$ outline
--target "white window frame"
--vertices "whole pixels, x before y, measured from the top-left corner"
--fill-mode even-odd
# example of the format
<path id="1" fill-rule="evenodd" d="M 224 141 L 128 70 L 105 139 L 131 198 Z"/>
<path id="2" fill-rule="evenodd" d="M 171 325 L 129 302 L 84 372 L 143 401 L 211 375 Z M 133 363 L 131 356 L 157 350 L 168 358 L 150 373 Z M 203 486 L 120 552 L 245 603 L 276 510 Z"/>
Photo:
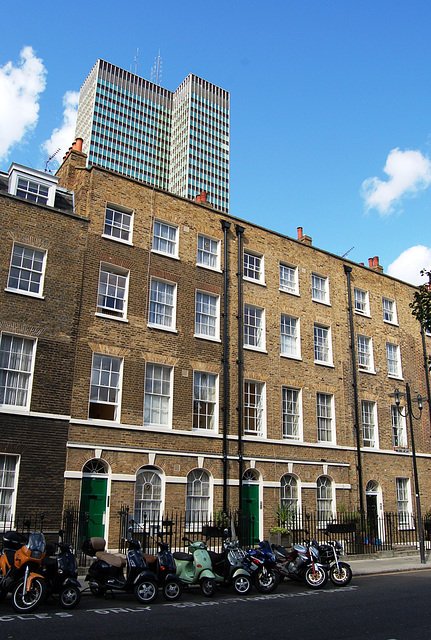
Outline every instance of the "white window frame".
<path id="1" fill-rule="evenodd" d="M 283 292 L 289 293 L 293 295 L 299 295 L 298 267 L 288 263 L 280 262 L 279 265 L 279 290 Z M 290 278 L 285 278 L 282 271 L 287 271 L 293 276 Z"/>
<path id="2" fill-rule="evenodd" d="M 12 454 L 0 453 L 0 524 L 4 527 L 9 526 L 13 526 L 16 509 L 17 492 L 20 460 L 20 456 Z"/>
<path id="3" fill-rule="evenodd" d="M 266 350 L 265 310 L 265 309 L 254 305 L 244 304 L 243 328 L 244 334 L 244 348 L 257 351 L 265 352 Z"/>
<path id="4" fill-rule="evenodd" d="M 133 236 L 134 211 L 115 204 L 107 203 L 105 208 L 104 229 L 102 237 L 125 244 L 131 245 Z M 111 216 L 111 220 L 107 220 L 109 215 Z"/>
<path id="5" fill-rule="evenodd" d="M 212 515 L 212 479 L 210 473 L 205 469 L 197 468 L 192 470 L 187 474 L 186 493 L 185 528 L 189 531 L 200 530 L 210 519 Z"/>
<path id="6" fill-rule="evenodd" d="M 218 388 L 218 375 L 216 374 L 203 371 L 193 371 L 193 430 L 198 430 L 208 432 L 218 432 L 218 399 L 219 395 Z M 203 422 L 205 426 L 201 426 Z"/>
<path id="7" fill-rule="evenodd" d="M 289 510 L 292 515 L 299 514 L 300 506 L 300 487 L 299 480 L 295 474 L 287 473 L 280 478 L 280 504 L 284 507 L 289 508 Z M 289 526 L 288 522 L 284 523 L 281 523 L 281 526 Z"/>
<path id="8" fill-rule="evenodd" d="M 264 255 L 247 249 L 243 253 L 243 277 L 245 281 L 261 284 L 265 284 L 264 259 Z"/>
<path id="9" fill-rule="evenodd" d="M 334 395 L 330 393 L 322 392 L 316 392 L 316 406 L 317 428 L 317 441 L 320 443 L 328 443 L 335 444 L 336 442 Z M 324 403 L 321 401 L 325 399 Z"/>
<path id="10" fill-rule="evenodd" d="M 243 393 L 244 397 L 243 406 L 243 432 L 245 436 L 264 438 L 266 437 L 266 385 L 264 382 L 246 379 L 244 383 Z M 255 424 L 255 428 L 250 428 L 251 424 Z M 250 402 L 255 397 L 255 402 Z"/>
<path id="11" fill-rule="evenodd" d="M 369 317 L 370 315 L 369 292 L 358 287 L 354 287 L 354 307 L 355 313 Z"/>
<path id="12" fill-rule="evenodd" d="M 390 298 L 383 296 L 382 299 L 382 306 L 383 318 L 384 322 L 395 325 L 399 324 L 398 323 L 397 316 L 396 301 Z M 385 302 L 391 304 L 391 308 L 385 308 Z"/>
<path id="13" fill-rule="evenodd" d="M 22 197 L 28 201 L 52 207 L 54 208 L 56 189 L 59 177 L 52 175 L 13 163 L 9 169 L 8 178 L 8 193 L 18 197 Z M 38 203 L 38 196 L 34 197 L 29 197 L 20 194 L 19 182 L 20 178 L 29 182 L 34 183 L 45 188 L 48 192 L 46 197 L 41 195 Z M 28 190 L 24 191 L 31 196 L 35 193 Z"/>
<path id="14" fill-rule="evenodd" d="M 372 338 L 361 334 L 357 334 L 357 343 L 358 365 L 359 370 L 364 372 L 371 373 L 375 373 L 374 365 L 373 348 L 373 343 Z"/>
<path id="15" fill-rule="evenodd" d="M 408 449 L 408 444 L 407 429 L 406 420 L 405 416 L 400 413 L 396 405 L 391 405 L 391 416 L 392 434 L 393 446 L 395 450 L 401 449 L 402 450 Z"/>
<path id="16" fill-rule="evenodd" d="M 100 317 L 107 317 L 111 319 L 123 320 L 127 320 L 128 293 L 129 285 L 129 271 L 116 265 L 101 262 L 99 269 L 98 287 L 96 315 Z M 113 308 L 106 304 L 106 300 L 112 300 L 121 305 L 118 309 Z M 122 291 L 123 297 L 120 296 Z"/>
<path id="17" fill-rule="evenodd" d="M 144 413 L 143 422 L 145 426 L 172 429 L 173 383 L 174 368 L 169 365 L 163 365 L 159 363 L 147 362 L 145 369 L 144 392 Z M 156 415 L 160 416 L 158 420 L 153 419 Z M 166 420 L 161 419 L 164 414 L 166 416 Z M 161 373 L 156 377 L 154 373 Z M 152 374 L 150 378 L 150 371 Z"/>
<path id="18" fill-rule="evenodd" d="M 331 327 L 318 323 L 314 323 L 313 331 L 314 351 L 314 360 L 315 364 L 330 366 L 333 366 L 332 337 Z M 325 356 L 323 360 L 319 356 L 321 355 Z"/>
<path id="19" fill-rule="evenodd" d="M 361 421 L 363 445 L 364 448 L 379 449 L 379 432 L 378 427 L 377 404 L 375 401 L 361 400 Z"/>
<path id="20" fill-rule="evenodd" d="M 178 258 L 179 232 L 179 226 L 156 218 L 153 225 L 153 229 L 152 252 L 171 257 L 172 258 Z M 170 232 L 173 232 L 173 237 L 169 237 Z M 166 248 L 161 248 L 164 244 Z"/>
<path id="21" fill-rule="evenodd" d="M 301 349 L 300 326 L 300 319 L 290 315 L 281 313 L 280 321 L 281 343 L 281 356 L 301 360 Z"/>
<path id="22" fill-rule="evenodd" d="M 204 234 L 199 233 L 197 237 L 197 265 L 201 267 L 216 271 L 221 271 L 221 254 L 220 249 L 221 245 L 220 240 L 211 237 Z"/>
<path id="23" fill-rule="evenodd" d="M 326 527 L 333 519 L 336 512 L 335 507 L 335 492 L 334 481 L 327 475 L 317 477 L 316 486 L 316 500 L 318 524 L 319 528 Z M 323 504 L 325 508 L 321 508 Z"/>
<path id="24" fill-rule="evenodd" d="M 414 529 L 414 521 L 412 504 L 411 487 L 410 478 L 396 477 L 396 493 L 398 516 L 398 529 L 403 530 Z"/>
<path id="25" fill-rule="evenodd" d="M 386 355 L 388 371 L 388 377 L 393 378 L 399 379 L 403 379 L 402 376 L 401 357 L 400 346 L 394 343 L 386 342 Z"/>
<path id="26" fill-rule="evenodd" d="M 4 408 L 24 411 L 28 411 L 30 408 L 34 371 L 37 340 L 29 337 L 2 332 L 0 335 L 0 379 L 1 385 L 0 406 Z M 10 401 L 6 402 L 6 397 L 12 394 L 16 400 L 11 403 Z M 10 339 L 10 349 L 4 350 L 6 340 Z M 17 393 L 23 401 L 17 402 Z M 22 353 L 25 345 L 27 353 Z"/>
<path id="27" fill-rule="evenodd" d="M 14 242 L 11 254 L 6 291 L 43 299 L 43 291 L 47 258 L 47 251 L 43 249 L 18 242 Z M 18 272 L 13 278 L 18 280 L 18 286 L 13 286 L 11 282 L 13 269 Z M 42 260 L 36 260 L 36 252 L 42 255 Z M 40 269 L 35 269 L 35 262 L 41 265 Z M 34 288 L 37 281 L 37 290 L 30 291 L 30 288 Z M 27 287 L 23 288 L 19 285 L 27 283 Z M 29 279 L 21 277 L 27 275 Z M 20 256 L 19 249 L 23 250 Z"/>
<path id="28" fill-rule="evenodd" d="M 220 296 L 201 290 L 196 290 L 195 299 L 195 329 L 194 336 L 209 340 L 220 341 Z"/>
<path id="29" fill-rule="evenodd" d="M 149 312 L 148 327 L 160 329 L 167 331 L 176 332 L 176 315 L 177 283 L 154 277 L 151 277 L 150 281 L 149 296 Z M 151 319 L 152 315 L 156 320 L 157 317 L 170 318 L 170 324 L 159 323 Z M 157 285 L 165 285 L 165 291 L 153 289 L 153 283 L 157 283 Z M 167 287 L 172 288 L 172 291 L 167 291 Z M 167 309 L 171 313 L 164 313 Z M 157 292 L 157 296 L 153 295 Z"/>
<path id="30" fill-rule="evenodd" d="M 282 388 L 282 434 L 284 439 L 299 441 L 303 441 L 302 397 L 302 390 L 297 388 L 284 386 Z"/>
<path id="31" fill-rule="evenodd" d="M 88 414 L 90 420 L 105 420 L 115 422 L 120 422 L 121 410 L 122 382 L 124 360 L 120 357 L 111 356 L 99 353 L 93 353 L 92 358 L 90 387 L 89 408 Z M 92 407 L 96 413 L 96 407 L 103 407 L 108 411 L 112 411 L 112 417 L 100 416 L 92 416 Z M 112 366 L 118 363 L 118 368 Z"/>
<path id="32" fill-rule="evenodd" d="M 143 466 L 136 472 L 134 503 L 134 519 L 139 524 L 145 524 L 154 527 L 160 524 L 163 512 L 164 480 L 164 476 L 158 468 L 151 466 Z"/>
<path id="33" fill-rule="evenodd" d="M 328 305 L 330 304 L 329 297 L 329 282 L 328 277 L 314 272 L 311 275 L 312 299 L 313 301 Z"/>

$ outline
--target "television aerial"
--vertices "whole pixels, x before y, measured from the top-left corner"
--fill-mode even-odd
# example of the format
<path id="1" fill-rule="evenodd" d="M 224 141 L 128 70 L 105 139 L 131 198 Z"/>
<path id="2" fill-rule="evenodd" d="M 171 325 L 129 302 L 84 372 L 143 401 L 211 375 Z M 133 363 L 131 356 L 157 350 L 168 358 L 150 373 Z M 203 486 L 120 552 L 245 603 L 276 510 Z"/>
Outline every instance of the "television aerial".
<path id="1" fill-rule="evenodd" d="M 45 166 L 45 172 L 49 172 L 52 173 L 52 172 L 49 168 L 49 164 L 60 151 L 60 148 L 58 148 L 47 160 Z"/>

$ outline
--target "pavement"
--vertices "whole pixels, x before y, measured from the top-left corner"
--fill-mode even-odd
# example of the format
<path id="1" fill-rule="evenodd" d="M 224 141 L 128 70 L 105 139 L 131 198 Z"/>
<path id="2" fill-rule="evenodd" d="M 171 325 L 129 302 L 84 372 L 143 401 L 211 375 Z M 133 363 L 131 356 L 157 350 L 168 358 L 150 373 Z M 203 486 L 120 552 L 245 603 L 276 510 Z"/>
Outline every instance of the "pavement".
<path id="1" fill-rule="evenodd" d="M 428 550 L 425 551 L 425 563 L 421 562 L 420 554 L 418 549 L 417 554 L 397 556 L 350 556 L 342 556 L 341 559 L 348 563 L 352 569 L 353 575 L 365 575 L 424 569 L 431 569 L 431 552 Z"/>

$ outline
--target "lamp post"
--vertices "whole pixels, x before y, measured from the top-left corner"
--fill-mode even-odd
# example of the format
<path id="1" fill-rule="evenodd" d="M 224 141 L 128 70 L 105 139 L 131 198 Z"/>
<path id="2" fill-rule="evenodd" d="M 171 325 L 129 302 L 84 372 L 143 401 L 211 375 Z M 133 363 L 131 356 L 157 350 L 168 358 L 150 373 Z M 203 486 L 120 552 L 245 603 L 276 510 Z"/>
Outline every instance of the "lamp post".
<path id="1" fill-rule="evenodd" d="M 417 396 L 413 401 L 417 402 L 419 410 L 419 416 L 414 415 L 412 407 L 412 402 L 409 384 L 406 382 L 406 392 L 401 392 L 397 389 L 390 396 L 395 398 L 395 402 L 399 415 L 405 418 L 409 418 L 410 433 L 414 474 L 417 516 L 418 520 L 418 526 L 420 553 L 421 563 L 426 564 L 425 555 L 424 534 L 422 521 L 419 485 L 415 447 L 413 425 L 413 418 L 416 420 L 420 420 L 423 406 L 423 397 L 418 393 Z M 401 397 L 406 396 L 406 408 L 404 414 L 400 405 Z"/>

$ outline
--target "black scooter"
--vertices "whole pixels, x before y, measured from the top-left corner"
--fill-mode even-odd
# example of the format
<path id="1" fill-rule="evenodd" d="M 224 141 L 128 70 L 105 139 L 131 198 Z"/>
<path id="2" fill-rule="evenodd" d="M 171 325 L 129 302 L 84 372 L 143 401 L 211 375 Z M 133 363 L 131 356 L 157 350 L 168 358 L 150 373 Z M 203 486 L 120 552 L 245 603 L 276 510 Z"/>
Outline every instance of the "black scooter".
<path id="1" fill-rule="evenodd" d="M 148 568 L 146 561 L 140 551 L 141 546 L 139 541 L 129 538 L 126 559 L 119 555 L 106 552 L 104 538 L 94 537 L 83 542 L 82 549 L 85 554 L 96 558 L 89 568 L 85 580 L 89 582 L 89 587 L 92 594 L 96 596 L 102 596 L 109 592 L 123 591 L 129 593 L 133 593 L 140 604 L 149 604 L 157 598 L 158 592 L 158 586 L 156 577 Z M 127 570 L 124 576 L 124 566 Z"/>
<path id="2" fill-rule="evenodd" d="M 47 555 L 43 560 L 41 566 L 41 574 L 45 579 L 47 587 L 48 595 L 58 596 L 58 600 L 61 606 L 66 609 L 73 609 L 79 604 L 81 597 L 81 586 L 77 578 L 78 574 L 75 556 L 70 545 L 63 542 L 63 532 L 59 531 L 59 542 L 55 545 L 47 544 Z M 55 547 L 58 547 L 58 553 L 51 557 L 56 551 Z"/>

